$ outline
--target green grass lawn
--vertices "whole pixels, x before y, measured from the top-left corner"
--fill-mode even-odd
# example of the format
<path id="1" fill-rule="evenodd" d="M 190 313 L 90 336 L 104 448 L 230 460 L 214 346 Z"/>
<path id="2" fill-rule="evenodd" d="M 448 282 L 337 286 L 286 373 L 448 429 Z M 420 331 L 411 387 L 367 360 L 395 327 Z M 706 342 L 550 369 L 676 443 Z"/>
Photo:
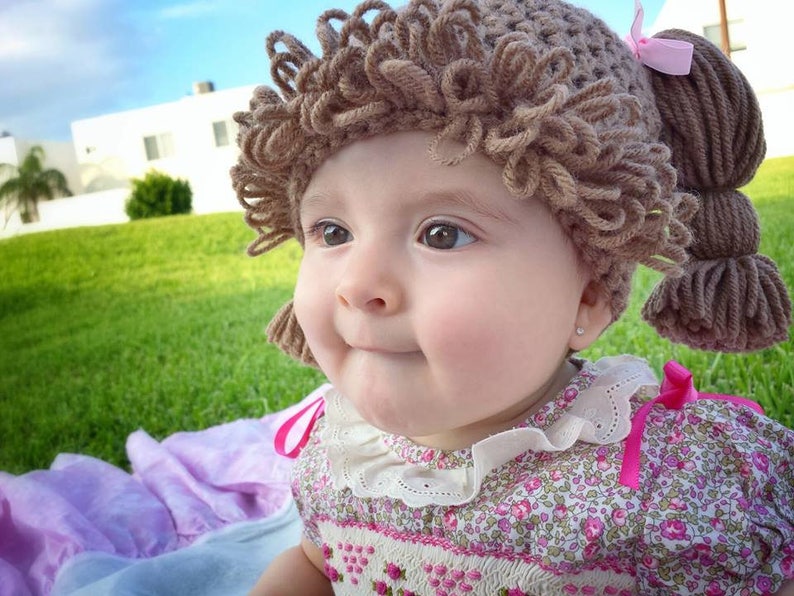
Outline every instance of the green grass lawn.
<path id="1" fill-rule="evenodd" d="M 272 314 L 290 296 L 300 253 L 294 243 L 255 260 L 245 256 L 245 246 L 254 237 L 236 213 L 206 216 L 181 216 L 113 226 L 56 231 L 0 240 L 0 469 L 16 473 L 48 466 L 58 451 L 86 453 L 125 467 L 124 443 L 128 434 L 141 427 L 158 439 L 180 430 L 194 430 L 242 417 L 258 417 L 295 402 L 323 380 L 319 372 L 295 364 L 264 341 L 263 329 Z M 689 350 L 662 340 L 639 319 L 639 308 L 658 276 L 642 269 L 636 278 L 634 298 L 628 312 L 586 355 L 590 357 L 628 352 L 647 357 L 658 372 L 665 361 L 674 357 L 694 372 L 700 390 L 749 395 L 761 402 L 771 416 L 794 428 L 794 367 L 792 342 L 754 355 L 717 355 Z M 789 288 L 794 288 L 794 198 L 794 158 L 768 160 L 747 192 L 756 201 L 764 229 L 762 251 L 777 260 Z"/>

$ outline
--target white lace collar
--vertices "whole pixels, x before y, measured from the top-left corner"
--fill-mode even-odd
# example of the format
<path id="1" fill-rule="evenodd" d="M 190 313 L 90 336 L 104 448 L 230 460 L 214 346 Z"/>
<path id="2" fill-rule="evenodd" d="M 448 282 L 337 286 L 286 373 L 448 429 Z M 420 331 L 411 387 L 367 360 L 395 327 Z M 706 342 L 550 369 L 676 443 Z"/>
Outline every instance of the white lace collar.
<path id="1" fill-rule="evenodd" d="M 644 360 L 628 356 L 619 356 L 585 364 L 580 374 L 589 373 L 594 379 L 590 385 L 577 393 L 572 402 L 565 408 L 564 392 L 540 411 L 548 414 L 552 423 L 544 428 L 522 426 L 498 433 L 478 442 L 471 447 L 471 465 L 447 469 L 434 468 L 404 461 L 386 442 L 384 433 L 363 420 L 347 399 L 332 388 L 326 395 L 325 424 L 321 432 L 321 439 L 327 450 L 333 481 L 338 489 L 349 487 L 356 497 L 398 497 L 411 507 L 431 505 L 461 505 L 470 501 L 477 495 L 484 477 L 493 470 L 527 451 L 562 451 L 572 446 L 577 440 L 602 445 L 623 440 L 629 434 L 631 423 L 630 397 L 641 389 L 656 391 L 659 385 Z M 554 409 L 566 408 L 560 415 Z"/>

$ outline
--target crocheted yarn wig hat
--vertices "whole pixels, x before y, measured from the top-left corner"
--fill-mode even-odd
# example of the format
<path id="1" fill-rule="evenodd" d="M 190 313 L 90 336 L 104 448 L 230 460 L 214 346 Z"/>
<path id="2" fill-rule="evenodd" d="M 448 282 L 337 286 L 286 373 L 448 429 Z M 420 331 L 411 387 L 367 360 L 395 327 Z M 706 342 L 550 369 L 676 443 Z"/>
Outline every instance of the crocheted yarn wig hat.
<path id="1" fill-rule="evenodd" d="M 502 168 L 504 185 L 517 200 L 544 200 L 569 236 L 608 298 L 614 321 L 626 308 L 633 271 L 639 263 L 666 274 L 642 313 L 665 337 L 700 348 L 728 351 L 756 350 L 787 338 L 791 304 L 775 265 L 757 252 L 759 235 L 757 218 L 750 201 L 735 189 L 750 180 L 765 153 L 759 108 L 749 85 L 739 71 L 711 43 L 684 31 L 665 31 L 661 37 L 684 39 L 696 46 L 689 76 L 664 75 L 642 65 L 623 41 L 591 13 L 557 0 L 414 0 L 396 11 L 380 0 L 366 0 L 351 13 L 329 10 L 319 17 L 316 30 L 323 54 L 317 57 L 295 37 L 277 30 L 266 39 L 272 76 L 281 94 L 268 87 L 257 87 L 248 111 L 237 113 L 241 156 L 231 175 L 248 224 L 259 233 L 248 253 L 258 255 L 293 237 L 303 241 L 298 215 L 301 197 L 314 171 L 328 156 L 356 140 L 404 130 L 435 131 L 428 155 L 444 164 L 456 164 L 478 150 Z M 279 311 L 268 328 L 268 336 L 292 357 L 315 364 L 289 303 Z"/>

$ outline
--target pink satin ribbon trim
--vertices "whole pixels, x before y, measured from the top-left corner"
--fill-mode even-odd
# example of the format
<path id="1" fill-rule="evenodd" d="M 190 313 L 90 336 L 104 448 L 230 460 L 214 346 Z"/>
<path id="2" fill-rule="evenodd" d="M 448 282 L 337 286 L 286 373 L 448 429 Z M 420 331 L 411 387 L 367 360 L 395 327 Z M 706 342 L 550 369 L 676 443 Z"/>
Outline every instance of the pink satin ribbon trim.
<path id="1" fill-rule="evenodd" d="M 640 0 L 635 0 L 635 17 L 629 34 L 624 39 L 632 50 L 635 56 L 641 63 L 662 73 L 673 75 L 688 75 L 690 71 L 693 53 L 693 44 L 682 40 L 659 38 L 648 38 L 642 36 L 642 22 L 645 14 Z"/>
<path id="2" fill-rule="evenodd" d="M 309 403 L 295 414 L 289 418 L 280 426 L 275 435 L 274 440 L 275 451 L 280 455 L 293 459 L 297 457 L 308 442 L 312 430 L 318 418 L 323 414 L 325 407 L 324 397 L 319 397 Z M 303 425 L 303 429 L 300 438 L 292 449 L 288 450 L 287 445 L 287 441 L 294 428 L 300 429 Z M 311 412 L 307 420 L 305 417 Z"/>
<path id="3" fill-rule="evenodd" d="M 631 430 L 626 440 L 619 482 L 624 485 L 634 489 L 639 489 L 642 438 L 647 416 L 656 404 L 662 404 L 665 408 L 679 410 L 685 405 L 700 399 L 707 399 L 727 401 L 737 405 L 748 407 L 763 415 L 763 409 L 756 403 L 748 399 L 731 395 L 700 393 L 694 388 L 691 373 L 679 363 L 670 360 L 664 367 L 664 378 L 658 396 L 645 404 L 638 410 L 632 420 Z"/>

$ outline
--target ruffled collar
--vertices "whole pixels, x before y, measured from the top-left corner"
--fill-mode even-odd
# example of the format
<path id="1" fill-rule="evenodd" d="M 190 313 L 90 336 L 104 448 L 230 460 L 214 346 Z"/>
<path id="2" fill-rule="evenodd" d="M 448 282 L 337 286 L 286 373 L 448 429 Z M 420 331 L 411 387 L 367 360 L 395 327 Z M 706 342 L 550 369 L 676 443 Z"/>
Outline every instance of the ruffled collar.
<path id="1" fill-rule="evenodd" d="M 332 388 L 326 395 L 325 424 L 321 431 L 322 442 L 326 446 L 334 484 L 338 489 L 349 488 L 356 497 L 398 497 L 411 507 L 434 505 L 462 505 L 472 500 L 478 493 L 483 480 L 488 473 L 527 451 L 559 452 L 570 448 L 577 440 L 602 445 L 622 441 L 631 429 L 631 397 L 640 390 L 657 391 L 658 384 L 651 370 L 643 360 L 628 356 L 620 356 L 583 364 L 580 371 L 559 394 L 521 425 L 483 439 L 469 448 L 456 451 L 441 451 L 419 445 L 406 438 L 384 433 L 363 420 L 349 401 Z"/>

